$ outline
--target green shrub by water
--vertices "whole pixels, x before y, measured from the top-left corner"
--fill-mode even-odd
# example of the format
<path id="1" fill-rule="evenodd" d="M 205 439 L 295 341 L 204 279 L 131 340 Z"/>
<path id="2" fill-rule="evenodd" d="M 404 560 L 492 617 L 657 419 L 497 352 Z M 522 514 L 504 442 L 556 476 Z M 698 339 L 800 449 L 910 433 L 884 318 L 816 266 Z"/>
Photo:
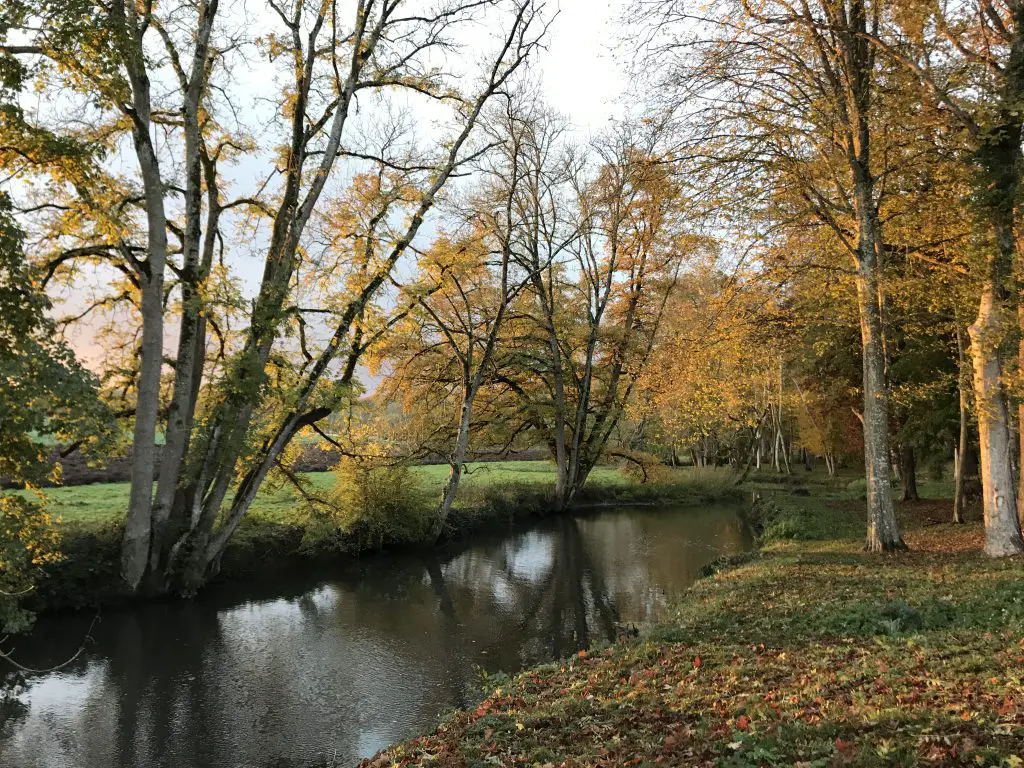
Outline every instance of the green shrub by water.
<path id="1" fill-rule="evenodd" d="M 349 459 L 343 459 L 336 471 L 337 484 L 329 507 L 312 509 L 306 539 L 315 539 L 339 534 L 349 541 L 346 548 L 365 549 L 381 549 L 388 545 L 406 545 L 427 540 L 431 531 L 433 509 L 429 496 L 408 465 Z"/>

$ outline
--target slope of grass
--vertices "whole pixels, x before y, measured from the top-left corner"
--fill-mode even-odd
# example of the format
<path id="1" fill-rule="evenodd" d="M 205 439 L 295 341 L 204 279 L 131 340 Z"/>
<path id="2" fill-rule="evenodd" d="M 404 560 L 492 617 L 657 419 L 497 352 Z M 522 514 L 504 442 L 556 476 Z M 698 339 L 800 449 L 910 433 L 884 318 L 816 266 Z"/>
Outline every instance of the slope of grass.
<path id="1" fill-rule="evenodd" d="M 455 713 L 434 734 L 394 747 L 362 764 L 368 767 L 433 765 L 439 768 L 498 766 L 903 766 L 925 765 L 1020 766 L 1024 764 L 1024 569 L 1021 559 L 993 561 L 981 555 L 982 531 L 978 521 L 962 527 L 946 523 L 949 503 L 934 500 L 903 506 L 901 514 L 911 552 L 891 557 L 863 553 L 863 504 L 852 491 L 819 489 L 811 499 L 776 493 L 765 521 L 768 540 L 758 556 L 697 583 L 679 605 L 672 620 L 649 631 L 641 642 L 582 652 L 572 659 L 525 672 L 495 691 L 475 710 Z"/>

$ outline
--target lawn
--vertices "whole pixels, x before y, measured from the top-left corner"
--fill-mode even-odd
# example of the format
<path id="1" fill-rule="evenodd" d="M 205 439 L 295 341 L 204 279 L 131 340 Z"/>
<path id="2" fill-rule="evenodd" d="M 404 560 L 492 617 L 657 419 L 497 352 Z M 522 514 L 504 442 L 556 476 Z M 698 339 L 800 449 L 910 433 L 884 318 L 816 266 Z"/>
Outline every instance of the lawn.
<path id="1" fill-rule="evenodd" d="M 52 510 L 68 523 L 101 523 L 123 519 L 127 508 L 129 492 L 129 483 L 103 483 L 46 489 L 46 495 L 52 505 Z M 461 486 L 467 491 L 482 486 L 500 484 L 535 485 L 553 484 L 555 479 L 554 465 L 545 461 L 485 462 L 470 464 Z M 298 495 L 290 486 L 275 488 L 266 487 L 254 502 L 252 513 L 256 517 L 289 520 L 299 505 Z M 448 465 L 426 465 L 414 467 L 414 473 L 424 488 L 439 493 L 448 472 Z M 587 482 L 595 486 L 623 486 L 630 480 L 613 467 L 597 467 Z M 315 472 L 302 475 L 312 492 L 328 496 L 334 488 L 335 476 L 333 472 Z"/>
<path id="2" fill-rule="evenodd" d="M 949 501 L 929 500 L 900 507 L 909 553 L 889 557 L 862 552 L 863 502 L 854 489 L 817 487 L 808 498 L 777 489 L 765 514 L 768 537 L 760 553 L 697 583 L 679 604 L 671 621 L 647 630 L 642 640 L 587 651 L 507 680 L 474 710 L 454 713 L 433 734 L 397 746 L 363 763 L 369 767 L 430 765 L 441 768 L 496 766 L 797 766 L 1023 766 L 1024 760 L 1024 564 L 1020 559 L 993 561 L 980 554 L 983 534 L 979 521 L 960 527 L 948 523 Z"/>

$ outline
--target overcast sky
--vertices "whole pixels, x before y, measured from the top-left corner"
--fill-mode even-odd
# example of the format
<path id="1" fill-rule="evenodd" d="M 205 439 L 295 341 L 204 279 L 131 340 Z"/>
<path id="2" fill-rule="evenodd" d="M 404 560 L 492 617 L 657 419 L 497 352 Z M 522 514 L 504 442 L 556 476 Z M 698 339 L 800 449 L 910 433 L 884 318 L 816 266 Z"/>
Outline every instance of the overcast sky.
<path id="1" fill-rule="evenodd" d="M 616 39 L 615 27 L 625 0 L 553 0 L 553 5 L 561 10 L 554 23 L 547 51 L 541 54 L 541 67 L 546 92 L 551 105 L 569 116 L 576 127 L 585 133 L 597 131 L 612 116 L 618 114 L 614 102 L 623 90 L 624 81 L 613 60 L 611 49 Z"/>

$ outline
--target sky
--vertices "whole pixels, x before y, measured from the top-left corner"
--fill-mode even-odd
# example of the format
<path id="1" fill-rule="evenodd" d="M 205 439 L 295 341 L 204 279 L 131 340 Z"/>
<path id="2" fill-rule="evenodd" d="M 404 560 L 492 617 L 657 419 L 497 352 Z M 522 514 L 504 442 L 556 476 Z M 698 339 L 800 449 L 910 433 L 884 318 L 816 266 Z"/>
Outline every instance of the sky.
<path id="1" fill-rule="evenodd" d="M 624 88 L 625 80 L 614 60 L 613 51 L 619 17 L 627 0 L 549 0 L 548 12 L 556 12 L 544 50 L 540 51 L 534 64 L 546 99 L 551 106 L 568 118 L 579 142 L 602 130 L 611 118 L 622 113 L 618 99 Z M 95 333 L 100 321 L 98 317 L 95 324 L 88 320 L 67 329 L 67 339 L 86 365 L 99 368 L 104 356 L 95 339 Z M 235 264 L 244 283 L 254 289 L 262 269 L 261 250 L 257 244 L 250 256 Z M 244 161 L 233 171 L 240 186 L 247 187 L 263 175 L 266 169 Z M 70 293 L 57 300 L 71 311 L 85 301 L 81 292 L 72 288 Z M 252 80 L 261 80 L 258 66 L 252 73 Z M 129 155 L 122 160 L 134 167 L 134 158 Z M 252 105 L 257 109 L 274 107 L 265 102 L 260 106 Z M 170 328 L 167 344 L 173 344 Z M 254 83 L 254 94 L 260 90 Z M 105 282 L 98 274 L 95 279 Z"/>
<path id="2" fill-rule="evenodd" d="M 540 63 L 545 91 L 552 106 L 569 116 L 577 129 L 585 134 L 600 130 L 609 118 L 618 114 L 615 102 L 624 88 L 624 78 L 614 63 L 611 49 L 614 43 L 617 18 L 623 11 L 624 0 L 555 0 L 560 11 L 554 22 L 548 50 L 542 53 Z"/>

